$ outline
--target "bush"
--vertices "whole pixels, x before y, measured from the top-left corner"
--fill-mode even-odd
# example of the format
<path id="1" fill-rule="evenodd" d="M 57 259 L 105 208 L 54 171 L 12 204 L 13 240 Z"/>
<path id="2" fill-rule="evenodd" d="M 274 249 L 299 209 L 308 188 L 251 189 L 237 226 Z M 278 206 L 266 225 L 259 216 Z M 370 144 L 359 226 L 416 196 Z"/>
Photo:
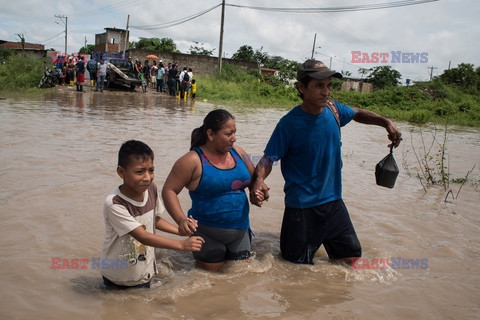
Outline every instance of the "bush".
<path id="1" fill-rule="evenodd" d="M 44 69 L 47 64 L 45 59 L 40 59 L 36 57 L 21 53 L 16 53 L 18 54 L 1 55 L 4 59 L 0 65 L 0 90 L 4 92 L 9 92 L 35 88 L 37 87 L 43 75 Z"/>

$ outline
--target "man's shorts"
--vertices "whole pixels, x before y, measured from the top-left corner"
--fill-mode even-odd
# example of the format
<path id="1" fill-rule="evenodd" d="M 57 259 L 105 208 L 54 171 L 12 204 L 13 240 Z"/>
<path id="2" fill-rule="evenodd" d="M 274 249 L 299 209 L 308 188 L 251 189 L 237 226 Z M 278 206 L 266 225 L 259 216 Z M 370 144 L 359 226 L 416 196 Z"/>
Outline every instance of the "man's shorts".
<path id="1" fill-rule="evenodd" d="M 351 257 L 361 257 L 361 246 L 351 221 L 343 200 L 339 199 L 316 207 L 302 209 L 285 207 L 284 215 L 282 225 L 280 241 L 280 246 L 283 258 L 294 263 L 309 264 L 313 264 L 313 258 L 316 252 L 320 247 L 323 244 L 330 259 L 341 259 Z"/>
<path id="2" fill-rule="evenodd" d="M 215 263 L 222 262 L 226 260 L 242 260 L 250 258 L 251 242 L 251 234 L 250 229 L 241 230 L 210 227 L 203 225 L 199 225 L 197 231 L 193 234 L 196 236 L 201 236 L 205 241 L 200 252 L 193 252 L 194 258 L 203 262 L 210 263 Z"/>

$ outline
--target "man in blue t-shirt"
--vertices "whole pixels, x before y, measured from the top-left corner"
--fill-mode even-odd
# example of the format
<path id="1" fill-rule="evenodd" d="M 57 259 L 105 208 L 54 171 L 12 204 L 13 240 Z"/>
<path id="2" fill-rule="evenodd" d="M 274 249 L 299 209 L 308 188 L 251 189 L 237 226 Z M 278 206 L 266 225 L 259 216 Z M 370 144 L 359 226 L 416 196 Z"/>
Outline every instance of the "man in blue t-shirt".
<path id="1" fill-rule="evenodd" d="M 268 196 L 268 187 L 264 181 L 271 171 L 273 162 L 281 160 L 281 169 L 285 182 L 285 208 L 281 231 L 280 242 L 282 256 L 287 260 L 296 263 L 313 264 L 313 258 L 319 247 L 323 244 L 330 259 L 344 259 L 350 263 L 352 258 L 361 256 L 361 246 L 342 198 L 342 181 L 341 172 L 342 166 L 340 128 L 353 120 L 361 123 L 381 126 L 385 128 L 394 147 L 398 146 L 401 140 L 401 133 L 391 120 L 367 110 L 353 108 L 329 99 L 332 86 L 332 77 L 342 78 L 341 74 L 331 70 L 320 61 L 307 60 L 297 69 L 297 90 L 303 102 L 281 118 L 273 132 L 264 151 L 264 155 L 255 169 L 255 179 L 250 198 L 252 203 L 260 207 Z"/>

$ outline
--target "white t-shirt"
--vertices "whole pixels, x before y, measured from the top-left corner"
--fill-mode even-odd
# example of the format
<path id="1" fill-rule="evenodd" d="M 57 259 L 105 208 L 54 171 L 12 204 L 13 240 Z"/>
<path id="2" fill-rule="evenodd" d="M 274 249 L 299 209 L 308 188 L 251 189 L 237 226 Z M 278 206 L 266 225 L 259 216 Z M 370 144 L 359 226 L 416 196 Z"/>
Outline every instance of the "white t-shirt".
<path id="1" fill-rule="evenodd" d="M 145 193 L 143 202 L 138 202 L 127 197 L 118 188 L 106 197 L 104 207 L 105 237 L 102 254 L 101 269 L 102 275 L 111 281 L 119 285 L 132 286 L 145 283 L 150 281 L 153 275 L 157 273 L 155 255 L 155 251 L 153 247 L 143 245 L 128 233 L 140 226 L 145 226 L 147 232 L 155 233 L 155 219 L 165 210 L 162 202 L 159 196 L 156 185 L 152 183 Z"/>

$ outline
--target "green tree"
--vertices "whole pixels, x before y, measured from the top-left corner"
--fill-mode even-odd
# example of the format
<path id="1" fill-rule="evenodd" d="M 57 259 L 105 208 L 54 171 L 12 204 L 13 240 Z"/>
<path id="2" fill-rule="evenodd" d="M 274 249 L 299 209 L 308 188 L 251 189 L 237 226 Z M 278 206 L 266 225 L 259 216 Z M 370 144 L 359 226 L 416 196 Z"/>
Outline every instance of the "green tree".
<path id="1" fill-rule="evenodd" d="M 358 73 L 360 73 L 362 75 L 361 78 L 362 80 L 364 76 L 369 73 L 370 70 L 365 68 L 359 68 Z"/>
<path id="2" fill-rule="evenodd" d="M 80 48 L 79 53 L 91 54 L 94 50 L 95 52 L 95 45 L 91 44 L 87 44 L 87 46 L 85 47 Z"/>
<path id="3" fill-rule="evenodd" d="M 453 68 L 448 70 L 445 70 L 443 74 L 439 76 L 440 80 L 445 83 L 450 84 L 458 85 L 467 88 L 473 88 L 477 89 L 480 84 L 480 68 L 474 69 L 474 65 L 466 63 L 460 63 L 457 68 Z"/>
<path id="4" fill-rule="evenodd" d="M 254 51 L 252 47 L 248 45 L 243 45 L 232 55 L 232 59 L 247 61 L 255 62 Z"/>
<path id="5" fill-rule="evenodd" d="M 399 79 L 401 78 L 401 74 L 390 66 L 378 66 L 370 69 L 370 73 L 367 78 L 368 82 L 372 83 L 375 89 L 383 89 L 387 87 L 396 86 L 400 83 Z"/>
<path id="6" fill-rule="evenodd" d="M 263 67 L 271 68 L 279 70 L 279 77 L 284 83 L 288 83 L 290 79 L 295 79 L 296 75 L 296 71 L 298 66 L 297 62 L 286 59 L 279 56 L 269 56 L 268 55 Z"/>
<path id="7" fill-rule="evenodd" d="M 190 46 L 190 54 L 195 55 L 199 55 L 212 56 L 213 54 L 213 50 L 216 50 L 214 49 L 212 50 L 208 50 L 203 47 L 204 43 L 199 43 L 198 41 L 194 41 L 195 45 L 196 46 Z"/>
<path id="8" fill-rule="evenodd" d="M 132 48 L 158 51 L 165 52 L 179 53 L 174 42 L 171 38 L 140 38 L 139 42 L 132 42 L 130 45 Z"/>
<path id="9" fill-rule="evenodd" d="M 262 47 L 259 49 L 255 50 L 254 56 L 254 60 L 260 67 L 264 67 L 268 62 L 269 58 L 269 54 L 268 53 L 263 51 L 263 47 Z"/>

